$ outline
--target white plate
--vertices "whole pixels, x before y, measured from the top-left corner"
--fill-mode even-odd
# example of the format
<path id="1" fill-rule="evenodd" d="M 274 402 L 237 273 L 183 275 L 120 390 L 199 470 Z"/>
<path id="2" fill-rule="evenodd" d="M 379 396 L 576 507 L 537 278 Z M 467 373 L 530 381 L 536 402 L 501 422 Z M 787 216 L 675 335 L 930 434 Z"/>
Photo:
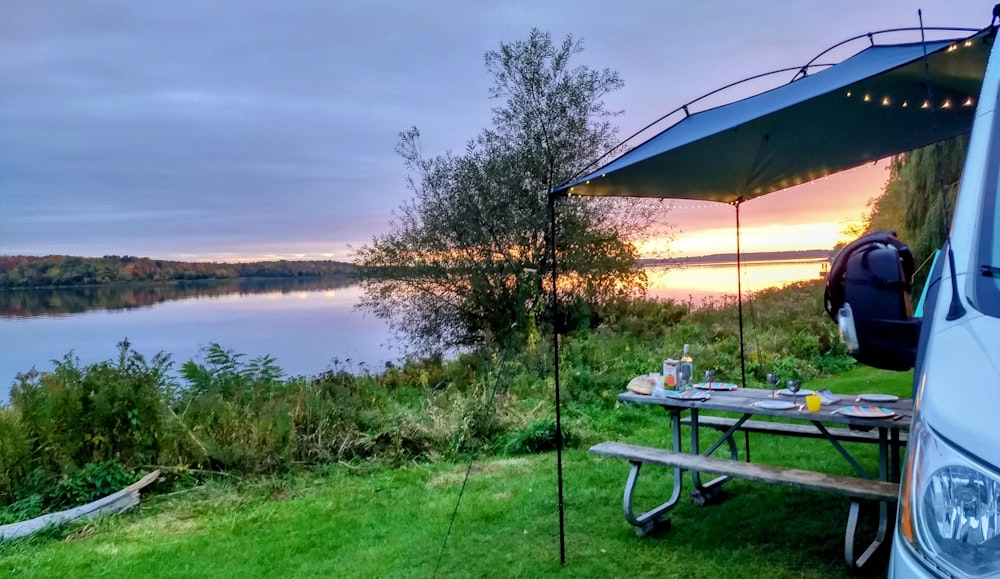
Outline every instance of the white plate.
<path id="1" fill-rule="evenodd" d="M 801 389 L 796 393 L 794 393 L 790 390 L 788 388 L 777 391 L 778 394 L 786 396 L 804 396 L 809 395 L 814 393 L 814 390 L 805 389 Z"/>
<path id="2" fill-rule="evenodd" d="M 893 402 L 898 401 L 898 397 L 894 395 L 882 394 L 862 394 L 858 397 L 864 401 L 880 403 L 889 403 Z"/>
<path id="3" fill-rule="evenodd" d="M 763 409 L 784 410 L 793 408 L 795 406 L 791 401 L 773 400 L 762 400 L 753 404 L 756 406 Z"/>

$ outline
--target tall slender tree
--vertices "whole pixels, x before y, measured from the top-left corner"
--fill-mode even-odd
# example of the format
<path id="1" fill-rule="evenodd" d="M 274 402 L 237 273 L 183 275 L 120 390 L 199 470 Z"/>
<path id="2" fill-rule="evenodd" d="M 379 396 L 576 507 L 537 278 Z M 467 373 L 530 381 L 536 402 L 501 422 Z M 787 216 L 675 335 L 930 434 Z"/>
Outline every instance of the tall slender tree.
<path id="1" fill-rule="evenodd" d="M 584 47 L 570 36 L 557 46 L 548 34 L 533 29 L 527 40 L 504 44 L 485 55 L 485 65 L 495 80 L 489 94 L 496 100 L 491 126 L 469 141 L 463 153 L 424 157 L 417 128 L 402 132 L 397 150 L 409 170 L 408 185 L 414 196 L 396 211 L 389 231 L 354 252 L 364 290 L 362 307 L 385 319 L 415 347 L 432 349 L 475 345 L 490 340 L 502 345 L 535 336 L 546 309 L 544 294 L 551 266 L 548 257 L 548 192 L 613 147 L 616 131 L 603 98 L 623 85 L 617 73 L 570 64 Z M 595 304 L 619 295 L 644 292 L 645 279 L 633 240 L 651 229 L 651 213 L 620 203 L 567 199 L 558 204 L 560 277 L 567 284 L 559 290 L 566 303 Z"/>

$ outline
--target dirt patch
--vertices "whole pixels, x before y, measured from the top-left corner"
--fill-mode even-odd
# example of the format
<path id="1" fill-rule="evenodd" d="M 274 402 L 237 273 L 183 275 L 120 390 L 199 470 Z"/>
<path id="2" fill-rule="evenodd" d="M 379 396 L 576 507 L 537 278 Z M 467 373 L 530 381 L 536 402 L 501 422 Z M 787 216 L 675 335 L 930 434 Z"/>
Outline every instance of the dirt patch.
<path id="1" fill-rule="evenodd" d="M 524 473 L 530 470 L 531 462 L 525 458 L 510 458 L 478 463 L 474 463 L 469 474 L 470 478 L 476 477 Z M 461 466 L 440 474 L 429 481 L 427 487 L 434 487 L 451 486 L 461 484 L 465 477 L 467 466 Z"/>
<path id="2" fill-rule="evenodd" d="M 146 533 L 156 535 L 170 534 L 177 535 L 189 534 L 198 531 L 197 519 L 187 510 L 161 513 L 150 517 L 137 519 L 129 525 L 130 533 Z"/>

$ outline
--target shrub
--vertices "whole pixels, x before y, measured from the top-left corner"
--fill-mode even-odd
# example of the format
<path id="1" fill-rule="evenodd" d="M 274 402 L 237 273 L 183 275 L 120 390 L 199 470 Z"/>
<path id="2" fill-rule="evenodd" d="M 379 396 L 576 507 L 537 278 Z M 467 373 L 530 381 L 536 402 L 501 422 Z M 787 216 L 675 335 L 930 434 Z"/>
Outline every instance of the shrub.
<path id="1" fill-rule="evenodd" d="M 558 442 L 556 424 L 554 420 L 536 420 L 525 428 L 515 431 L 509 435 L 503 451 L 507 454 L 531 454 L 556 450 Z M 576 443 L 575 437 L 564 427 L 562 431 L 564 447 L 573 447 Z"/>
<path id="2" fill-rule="evenodd" d="M 89 463 L 72 475 L 59 481 L 53 489 L 46 503 L 55 507 L 70 507 L 86 503 L 115 492 L 136 481 L 139 477 L 120 463 L 116 461 L 107 461 L 99 463 Z"/>
<path id="3" fill-rule="evenodd" d="M 130 468 L 158 462 L 163 433 L 164 392 L 169 389 L 165 379 L 170 357 L 160 354 L 147 363 L 143 356 L 131 350 L 128 341 L 119 343 L 119 356 L 116 363 L 107 361 L 83 367 L 69 354 L 57 363 L 53 373 L 31 372 L 19 375 L 11 393 L 12 405 L 32 459 L 32 468 L 57 478 L 72 475 L 89 463 L 99 463 L 114 460 Z"/>
<path id="4" fill-rule="evenodd" d="M 0 504 L 6 504 L 14 501 L 18 487 L 33 467 L 29 445 L 25 431 L 19 421 L 17 411 L 10 407 L 0 407 Z"/>

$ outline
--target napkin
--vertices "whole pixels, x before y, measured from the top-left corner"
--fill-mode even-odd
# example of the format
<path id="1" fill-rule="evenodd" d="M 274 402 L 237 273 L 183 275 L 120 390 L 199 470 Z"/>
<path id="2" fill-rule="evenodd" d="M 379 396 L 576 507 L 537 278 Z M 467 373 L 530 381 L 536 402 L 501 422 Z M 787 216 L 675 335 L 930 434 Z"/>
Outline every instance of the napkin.
<path id="1" fill-rule="evenodd" d="M 817 393 L 821 399 L 824 404 L 831 404 L 840 401 L 841 397 L 832 393 L 829 389 L 824 389 L 817 391 Z"/>

